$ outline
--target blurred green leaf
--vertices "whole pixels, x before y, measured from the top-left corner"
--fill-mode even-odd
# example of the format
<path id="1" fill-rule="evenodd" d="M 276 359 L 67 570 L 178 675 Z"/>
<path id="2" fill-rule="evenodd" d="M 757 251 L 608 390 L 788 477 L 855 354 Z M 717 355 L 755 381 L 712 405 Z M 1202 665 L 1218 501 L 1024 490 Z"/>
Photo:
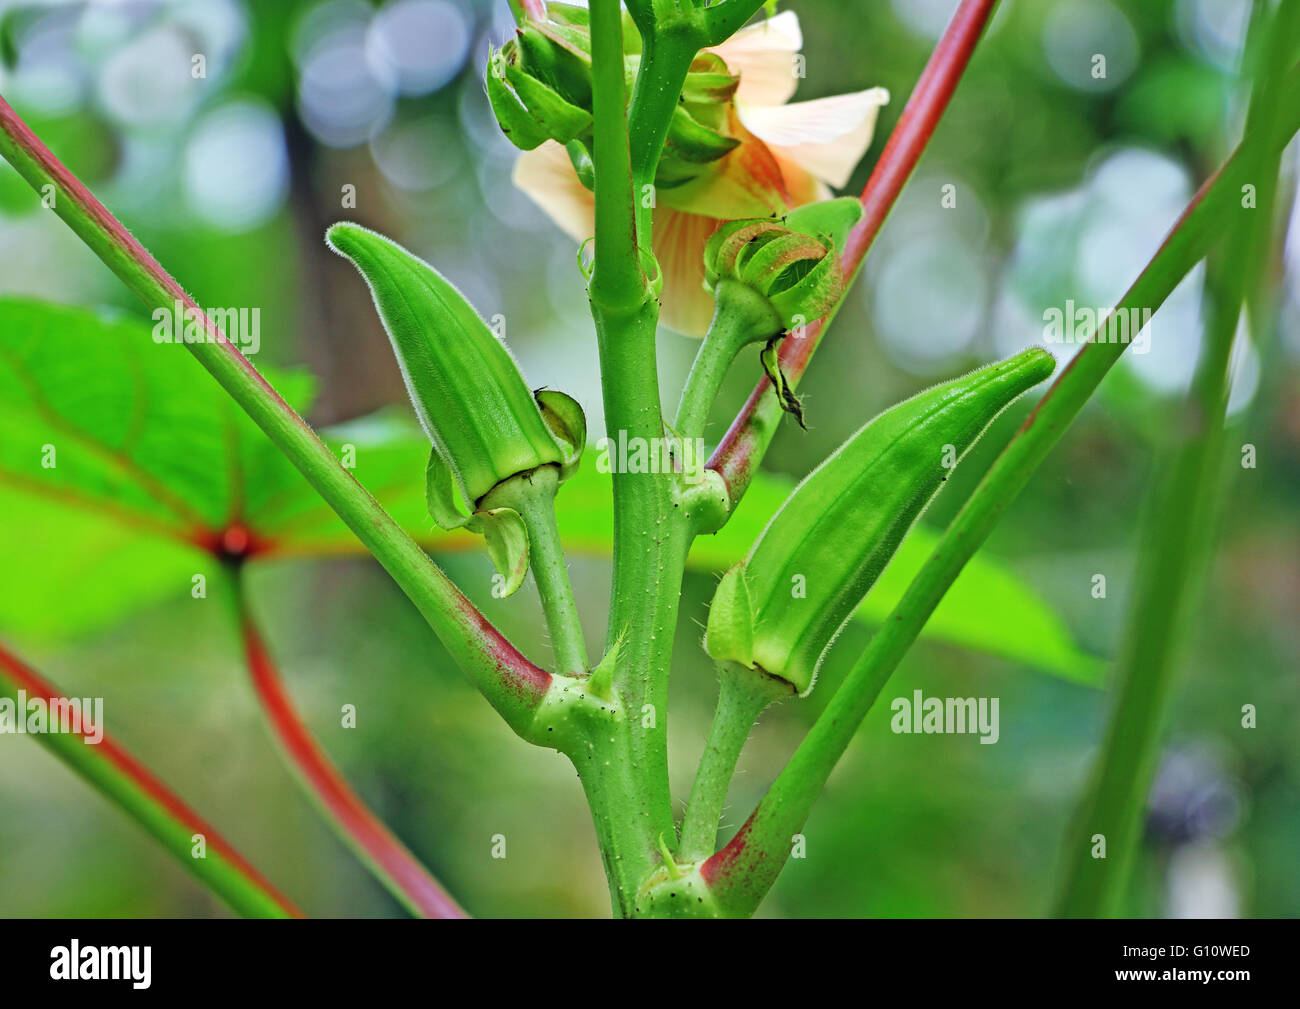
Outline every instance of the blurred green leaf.
<path id="1" fill-rule="evenodd" d="M 155 344 L 149 324 L 138 319 L 17 299 L 0 301 L 0 501 L 7 518 L 0 533 L 0 557 L 7 575 L 0 587 L 0 624 L 28 634 L 55 636 L 103 626 L 141 604 L 189 587 L 199 549 L 234 522 L 251 526 L 288 491 L 296 499 L 306 483 L 180 344 Z M 281 372 L 272 379 L 289 401 L 301 407 L 311 398 L 309 377 Z"/>

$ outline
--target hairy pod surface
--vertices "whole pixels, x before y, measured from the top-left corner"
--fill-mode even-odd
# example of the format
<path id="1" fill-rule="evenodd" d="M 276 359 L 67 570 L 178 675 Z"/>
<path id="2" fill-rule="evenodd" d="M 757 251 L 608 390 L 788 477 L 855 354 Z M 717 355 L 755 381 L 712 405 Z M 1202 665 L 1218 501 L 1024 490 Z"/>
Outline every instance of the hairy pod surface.
<path id="1" fill-rule="evenodd" d="M 736 662 L 787 680 L 801 695 L 811 691 L 820 661 L 838 632 L 859 605 L 911 527 L 962 456 L 1003 409 L 1054 371 L 1054 359 L 1043 349 L 1033 349 L 928 390 L 879 414 L 829 457 L 795 489 L 754 544 L 745 560 L 726 573 L 709 614 L 706 645 L 713 658 Z"/>

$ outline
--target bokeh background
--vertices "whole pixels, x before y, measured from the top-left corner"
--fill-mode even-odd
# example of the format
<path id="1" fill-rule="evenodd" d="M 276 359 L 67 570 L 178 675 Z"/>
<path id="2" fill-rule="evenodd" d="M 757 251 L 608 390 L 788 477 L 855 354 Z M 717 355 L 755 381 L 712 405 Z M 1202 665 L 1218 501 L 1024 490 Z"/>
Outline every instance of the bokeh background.
<path id="1" fill-rule="evenodd" d="M 397 238 L 451 277 L 487 318 L 498 314 L 529 382 L 567 390 L 585 405 L 593 431 L 602 430 L 594 338 L 572 245 L 509 182 L 515 151 L 498 133 L 480 83 L 487 47 L 510 30 L 506 4 L 455 0 L 126 0 L 112 3 L 0 2 L 1 93 L 203 304 L 261 307 L 263 364 L 304 367 L 319 380 L 313 423 L 336 423 L 405 401 L 399 375 L 363 288 L 320 239 L 330 222 L 351 217 Z M 812 431 L 783 430 L 768 457 L 772 470 L 799 478 L 874 412 L 928 384 L 1042 340 L 1045 306 L 1114 304 L 1239 130 L 1244 92 L 1237 74 L 1250 0 L 1006 0 L 803 387 Z M 1230 440 L 1257 445 L 1258 468 L 1233 472 L 1212 566 L 1179 666 L 1179 682 L 1128 910 L 1137 915 L 1293 916 L 1300 912 L 1299 514 L 1300 510 L 1300 308 L 1294 296 L 1300 245 L 1288 242 L 1276 325 L 1245 334 L 1236 362 Z M 595 916 L 609 913 L 592 830 L 575 776 L 562 757 L 518 742 L 456 671 L 425 624 L 373 562 L 340 559 L 259 565 L 252 600 L 299 706 L 356 788 L 475 915 Z M 1105 693 L 1008 660 L 925 641 L 911 652 L 884 695 L 999 696 L 1001 742 L 981 747 L 972 736 L 893 736 L 882 703 L 833 777 L 808 826 L 809 858 L 791 861 L 762 912 L 767 915 L 1035 916 L 1049 909 L 1068 815 L 1084 781 L 1105 715 Z M 174 596 L 74 635 L 39 632 L 0 617 L 0 634 L 71 694 L 105 696 L 110 728 L 312 915 L 380 917 L 402 912 L 322 824 L 282 764 L 257 711 L 224 610 L 191 600 L 186 582 Z M 1202 339 L 1202 271 L 1197 269 L 1156 318 L 1151 353 L 1126 357 L 1006 517 L 987 547 L 1059 613 L 1082 654 L 1109 659 L 1123 630 L 1143 497 Z M 226 915 L 153 841 L 28 738 L 0 737 L 0 914 L 17 916 Z M 859 190 L 956 0 L 798 0 L 808 64 L 801 99 L 883 85 L 894 95 L 849 192 Z M 5 165 L 0 168 L 0 292 L 146 314 Z M 696 573 L 686 580 L 670 712 L 675 794 L 685 795 L 711 711 L 715 682 L 697 642 L 713 579 Z M 870 635 L 855 624 L 838 641 L 812 699 L 768 713 L 744 755 L 726 822 L 740 823 Z M 462 553 L 439 559 L 495 621 L 537 657 L 548 654 L 531 586 L 515 600 L 493 601 L 483 558 Z M 926 525 L 942 526 L 1029 404 L 1004 417 L 927 514 Z M 598 559 L 576 559 L 573 573 L 592 648 L 602 641 L 608 570 Z M 674 402 L 696 345 L 669 332 L 660 341 L 664 396 Z M 751 361 L 733 368 L 709 434 L 716 438 L 756 377 Z M 0 579 L 22 594 L 4 544 L 43 535 L 39 519 L 0 534 Z M 22 572 L 22 578 L 53 578 L 66 605 L 79 606 L 76 572 Z M 341 701 L 363 710 L 355 731 L 337 728 Z M 1288 214 L 1295 188 L 1292 150 L 1283 189 Z M 194 52 L 206 54 L 206 79 L 189 75 Z M 1107 575 L 1107 599 L 1092 598 L 1093 574 Z M 1258 707 L 1258 728 L 1240 726 L 1245 703 Z M 1093 53 L 1106 54 L 1106 78 L 1091 76 Z M 506 836 L 507 858 L 491 858 L 493 835 Z M 956 185 L 957 207 L 940 207 L 944 185 Z M 356 210 L 341 208 L 344 186 L 356 187 Z"/>

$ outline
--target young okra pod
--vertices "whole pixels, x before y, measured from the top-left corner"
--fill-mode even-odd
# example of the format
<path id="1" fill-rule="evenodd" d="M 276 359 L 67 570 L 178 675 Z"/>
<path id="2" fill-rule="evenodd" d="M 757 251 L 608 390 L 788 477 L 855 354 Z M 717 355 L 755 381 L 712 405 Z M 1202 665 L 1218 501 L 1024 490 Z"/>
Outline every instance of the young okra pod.
<path id="1" fill-rule="evenodd" d="M 356 266 L 368 284 L 399 363 L 415 411 L 433 446 L 426 475 L 429 509 L 435 521 L 444 529 L 466 527 L 485 534 L 494 564 L 505 579 L 505 594 L 515 591 L 527 571 L 529 532 L 520 514 L 528 494 L 553 494 L 557 481 L 566 478 L 576 466 L 585 443 L 585 423 L 579 404 L 557 391 L 531 392 L 507 349 L 454 286 L 424 262 L 390 240 L 355 224 L 339 223 L 328 229 L 327 243 Z M 547 480 L 533 479 L 542 469 L 554 469 L 557 477 Z"/>
<path id="2" fill-rule="evenodd" d="M 1024 392 L 1051 375 L 1055 360 L 1043 349 L 1032 349 L 924 392 L 876 416 L 797 486 L 744 558 L 723 577 L 709 615 L 705 646 L 714 658 L 781 678 L 802 696 L 812 689 L 821 660 L 839 631 L 859 605 L 912 526 L 962 456 L 1003 409 Z"/>
<path id="3" fill-rule="evenodd" d="M 744 558 L 724 575 L 709 610 L 705 646 L 719 664 L 720 685 L 718 707 L 683 822 L 680 858 L 689 863 L 711 853 L 726 792 L 742 747 L 757 716 L 774 700 L 811 691 L 823 656 L 962 454 L 966 452 L 1002 409 L 1053 371 L 1055 361 L 1044 350 L 1033 349 L 922 393 L 876 416 L 794 490 Z"/>

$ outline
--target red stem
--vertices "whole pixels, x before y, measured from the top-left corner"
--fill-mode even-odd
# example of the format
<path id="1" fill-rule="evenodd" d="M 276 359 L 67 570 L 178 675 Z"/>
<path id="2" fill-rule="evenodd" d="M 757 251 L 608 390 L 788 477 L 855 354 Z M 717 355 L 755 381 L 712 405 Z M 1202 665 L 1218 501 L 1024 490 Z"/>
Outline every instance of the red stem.
<path id="1" fill-rule="evenodd" d="M 167 811 L 169 815 L 195 833 L 203 835 L 207 844 L 244 875 L 254 885 L 269 896 L 290 916 L 300 918 L 306 916 L 283 895 L 228 842 L 159 779 L 105 732 L 95 751 Z M 0 644 L 0 664 L 15 683 L 30 696 L 39 698 L 48 703 L 63 696 L 54 685 L 45 680 L 34 670 Z"/>
<path id="2" fill-rule="evenodd" d="M 846 242 L 843 258 L 846 276 L 856 277 L 866 254 L 929 141 L 967 65 L 998 0 L 963 0 L 929 59 L 861 195 L 864 214 Z M 773 397 L 770 380 L 761 379 L 710 459 L 707 467 L 721 473 L 733 504 L 744 494 L 765 449 L 770 427 L 758 417 L 761 404 Z M 784 340 L 780 349 L 780 365 L 791 384 L 798 383 L 836 310 L 809 327 L 805 338 Z"/>
<path id="3" fill-rule="evenodd" d="M 379 872 L 390 881 L 420 915 L 429 918 L 465 918 L 469 916 L 372 812 L 349 786 L 302 721 L 289 696 L 243 599 L 239 603 L 242 637 L 249 674 L 264 711 L 284 751 L 318 800 Z"/>

